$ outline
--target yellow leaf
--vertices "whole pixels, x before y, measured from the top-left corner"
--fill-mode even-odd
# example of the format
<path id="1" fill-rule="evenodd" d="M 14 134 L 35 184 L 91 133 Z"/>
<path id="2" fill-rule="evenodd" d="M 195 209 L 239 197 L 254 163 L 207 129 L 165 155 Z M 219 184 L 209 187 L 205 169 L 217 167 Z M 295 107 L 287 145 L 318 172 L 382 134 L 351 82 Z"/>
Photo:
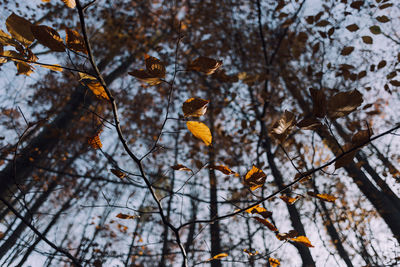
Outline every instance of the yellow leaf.
<path id="1" fill-rule="evenodd" d="M 193 171 L 189 168 L 188 168 L 185 166 L 181 164 L 176 164 L 178 165 L 171 166 L 172 169 L 182 171 Z"/>
<path id="2" fill-rule="evenodd" d="M 219 171 L 225 174 L 226 175 L 230 175 L 236 173 L 233 171 L 228 167 L 224 165 L 212 165 L 208 167 L 211 169 L 214 169 Z"/>
<path id="3" fill-rule="evenodd" d="M 242 250 L 250 256 L 254 256 L 259 254 L 259 252 L 258 251 L 252 252 L 251 252 L 247 249 Z"/>
<path id="4" fill-rule="evenodd" d="M 41 67 L 46 68 L 51 70 L 56 71 L 62 72 L 63 70 L 63 69 L 59 64 L 47 65 L 36 64 L 34 65 L 39 65 Z"/>
<path id="5" fill-rule="evenodd" d="M 207 260 L 205 261 L 212 261 L 212 260 L 224 258 L 228 256 L 228 254 L 226 253 L 222 253 L 218 254 Z"/>
<path id="6" fill-rule="evenodd" d="M 317 194 L 313 192 L 307 192 L 308 195 L 318 198 L 325 201 L 332 202 L 336 202 L 334 201 L 338 198 L 333 196 L 332 195 L 326 194 Z"/>
<path id="7" fill-rule="evenodd" d="M 120 214 L 116 215 L 117 218 L 124 219 L 134 219 L 138 217 L 134 215 L 131 215 L 119 213 Z"/>
<path id="8" fill-rule="evenodd" d="M 93 93 L 95 95 L 100 98 L 105 98 L 103 99 L 109 100 L 109 99 L 106 92 L 105 91 L 104 87 L 97 81 L 96 77 L 93 76 L 88 74 L 79 72 L 80 77 L 80 81 L 88 87 Z"/>
<path id="9" fill-rule="evenodd" d="M 291 238 L 292 241 L 300 243 L 308 247 L 314 247 L 311 243 L 307 237 L 303 236 L 297 236 L 299 237 Z"/>
<path id="10" fill-rule="evenodd" d="M 203 123 L 195 121 L 189 121 L 187 122 L 186 123 L 187 127 L 192 134 L 197 138 L 202 140 L 207 146 L 211 145 L 212 141 L 212 137 L 210 129 Z"/>
<path id="11" fill-rule="evenodd" d="M 17 50 L 23 50 L 22 46 L 15 40 L 9 35 L 5 32 L 1 30 L 0 31 L 0 45 L 6 46 L 10 45 L 9 46 L 19 47 L 21 48 Z"/>
<path id="12" fill-rule="evenodd" d="M 260 214 L 262 217 L 267 218 L 272 216 L 272 212 L 268 211 L 264 208 L 259 205 L 256 206 L 248 209 L 245 211 L 251 214 L 255 214 L 253 213 Z"/>
<path id="13" fill-rule="evenodd" d="M 252 191 L 262 186 L 265 182 L 266 178 L 266 174 L 260 169 L 259 169 L 253 165 L 252 169 L 246 173 L 244 180 L 245 185 L 249 186 Z"/>
<path id="14" fill-rule="evenodd" d="M 284 195 L 279 197 L 285 202 L 290 205 L 294 204 L 294 203 L 301 197 L 297 196 L 294 198 Z"/>
<path id="15" fill-rule="evenodd" d="M 64 52 L 65 50 L 64 42 L 63 41 L 56 30 L 55 30 L 50 27 L 43 25 L 35 26 L 37 25 L 31 25 L 31 30 L 34 36 L 38 41 L 41 44 L 49 48 L 53 51 L 58 52 Z"/>
<path id="16" fill-rule="evenodd" d="M 198 98 L 190 98 L 184 102 L 182 106 L 182 110 L 184 114 L 185 117 L 189 117 L 190 116 L 195 117 L 199 117 L 205 114 L 207 110 L 207 105 L 209 102 L 210 101 Z"/>
<path id="17" fill-rule="evenodd" d="M 110 171 L 116 176 L 121 179 L 125 178 L 126 176 L 127 175 L 123 172 L 117 169 L 111 169 Z"/>
<path id="18" fill-rule="evenodd" d="M 13 37 L 26 47 L 28 47 L 35 39 L 34 35 L 32 34 L 31 29 L 32 24 L 27 20 L 24 18 L 13 13 L 7 18 L 6 22 L 6 25 L 7 29 Z"/>
<path id="19" fill-rule="evenodd" d="M 83 37 L 76 31 L 68 28 L 65 29 L 66 35 L 66 42 L 68 49 L 72 50 L 76 52 L 83 52 L 83 53 L 87 54 L 87 52 Z"/>
<path id="20" fill-rule="evenodd" d="M 76 4 L 75 0 L 61 0 L 70 8 L 75 8 Z"/>
<path id="21" fill-rule="evenodd" d="M 188 69 L 191 70 L 202 72 L 208 75 L 212 74 L 213 73 L 221 66 L 223 62 L 220 60 L 216 60 L 206 57 L 201 56 L 190 63 Z"/>
<path id="22" fill-rule="evenodd" d="M 273 224 L 266 219 L 263 219 L 258 217 L 254 217 L 252 218 L 263 224 L 266 226 L 267 226 L 268 229 L 274 232 L 277 232 L 278 230 Z"/>
<path id="23" fill-rule="evenodd" d="M 270 265 L 272 266 L 270 267 L 276 267 L 280 265 L 280 264 L 279 260 L 275 259 L 270 257 L 268 260 Z"/>

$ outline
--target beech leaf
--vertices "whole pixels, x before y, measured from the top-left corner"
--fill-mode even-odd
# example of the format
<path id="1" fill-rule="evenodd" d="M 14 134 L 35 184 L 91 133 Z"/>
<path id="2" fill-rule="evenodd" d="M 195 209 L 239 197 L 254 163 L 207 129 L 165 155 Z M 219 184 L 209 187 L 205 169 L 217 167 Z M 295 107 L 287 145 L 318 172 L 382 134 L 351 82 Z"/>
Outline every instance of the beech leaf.
<path id="1" fill-rule="evenodd" d="M 116 215 L 117 218 L 124 219 L 134 219 L 138 217 L 139 216 L 125 214 L 121 213 L 120 213 Z"/>
<path id="2" fill-rule="evenodd" d="M 109 98 L 103 86 L 97 81 L 96 77 L 83 73 L 79 72 L 80 77 L 80 81 L 85 85 L 91 90 L 93 94 L 99 98 L 103 98 L 107 100 L 109 100 Z"/>
<path id="3" fill-rule="evenodd" d="M 76 4 L 75 0 L 61 0 L 70 8 L 75 8 Z"/>
<path id="4" fill-rule="evenodd" d="M 328 103 L 328 113 L 331 118 L 338 118 L 349 114 L 355 110 L 362 104 L 363 100 L 362 94 L 357 90 L 352 90 L 354 91 L 346 92 L 340 92 L 329 98 Z"/>
<path id="5" fill-rule="evenodd" d="M 354 47 L 350 46 L 346 47 L 344 47 L 341 52 L 341 55 L 345 56 L 349 55 L 354 51 Z"/>
<path id="6" fill-rule="evenodd" d="M 364 43 L 368 44 L 372 44 L 373 42 L 373 38 L 369 36 L 362 36 L 362 39 Z"/>
<path id="7" fill-rule="evenodd" d="M 256 206 L 248 209 L 245 211 L 250 214 L 260 214 L 264 219 L 268 218 L 272 216 L 272 212 L 268 211 L 264 208 L 259 205 Z"/>
<path id="8" fill-rule="evenodd" d="M 50 27 L 43 25 L 35 26 L 37 25 L 31 25 L 31 30 L 34 36 L 38 41 L 41 44 L 49 48 L 53 51 L 58 52 L 63 52 L 65 51 L 65 47 L 63 41 L 56 30 L 55 30 Z"/>
<path id="9" fill-rule="evenodd" d="M 199 98 L 190 98 L 184 102 L 182 106 L 182 110 L 184 114 L 185 117 L 191 117 L 189 116 L 195 117 L 199 117 L 205 114 L 207 110 L 207 105 L 209 102 L 210 101 Z"/>
<path id="10" fill-rule="evenodd" d="M 314 247 L 311 243 L 307 237 L 303 236 L 297 236 L 299 237 L 291 238 L 291 240 L 295 242 L 300 243 L 308 247 Z"/>
<path id="11" fill-rule="evenodd" d="M 244 181 L 245 185 L 249 186 L 251 191 L 253 191 L 258 188 L 263 186 L 266 180 L 266 174 L 260 169 L 253 165 L 251 170 L 247 172 L 247 173 L 244 178 Z"/>
<path id="12" fill-rule="evenodd" d="M 166 71 L 164 63 L 162 62 L 158 59 L 147 54 L 145 54 L 145 62 L 147 71 L 150 75 L 150 76 L 158 78 L 165 78 Z"/>
<path id="13" fill-rule="evenodd" d="M 247 249 L 245 249 L 242 251 L 246 253 L 250 256 L 254 256 L 259 254 L 259 252 L 258 251 L 252 252 Z"/>
<path id="14" fill-rule="evenodd" d="M 281 118 L 276 122 L 272 128 L 271 132 L 272 136 L 276 139 L 281 143 L 283 143 L 283 142 L 289 134 L 291 130 L 291 129 L 295 123 L 295 115 L 289 111 L 285 110 L 285 111 Z"/>
<path id="15" fill-rule="evenodd" d="M 14 13 L 13 13 L 7 18 L 6 22 L 6 26 L 8 31 L 11 35 L 14 38 L 26 47 L 28 47 L 35 39 L 34 35 L 32 33 L 31 29 L 32 23 L 29 22 L 29 21 L 24 18 L 19 16 Z"/>
<path id="16" fill-rule="evenodd" d="M 282 195 L 284 196 L 280 196 L 280 200 L 281 199 L 286 203 L 290 205 L 294 204 L 298 199 L 300 199 L 299 195 L 298 197 L 297 195 L 295 198 L 287 196 L 288 195 Z"/>
<path id="17" fill-rule="evenodd" d="M 254 219 L 260 223 L 262 223 L 264 225 L 270 230 L 274 232 L 277 232 L 278 230 L 273 224 L 266 219 L 264 219 L 257 217 L 253 217 L 253 219 Z"/>
<path id="18" fill-rule="evenodd" d="M 195 121 L 187 121 L 186 123 L 187 127 L 192 134 L 197 138 L 202 140 L 207 146 L 211 145 L 212 141 L 212 137 L 210 129 L 203 123 Z"/>
<path id="19" fill-rule="evenodd" d="M 224 63 L 220 60 L 216 60 L 211 58 L 201 56 L 190 63 L 188 69 L 191 70 L 202 72 L 208 75 L 212 74 Z"/>
<path id="20" fill-rule="evenodd" d="M 67 28 L 65 29 L 66 35 L 66 40 L 67 48 L 76 52 L 82 52 L 86 54 L 87 54 L 87 52 L 83 37 L 77 31 Z"/>
<path id="21" fill-rule="evenodd" d="M 280 265 L 280 264 L 279 260 L 271 257 L 269 257 L 268 261 L 271 266 L 272 267 L 276 267 Z"/>
<path id="22" fill-rule="evenodd" d="M 234 171 L 233 171 L 228 167 L 224 165 L 213 165 L 209 166 L 210 169 L 214 169 L 219 171 L 226 175 L 236 174 L 235 173 Z"/>
<path id="23" fill-rule="evenodd" d="M 121 179 L 125 178 L 127 175 L 123 172 L 117 169 L 111 169 L 110 171 L 116 176 Z"/>
<path id="24" fill-rule="evenodd" d="M 328 194 L 318 194 L 310 191 L 308 192 L 307 193 L 307 194 L 313 197 L 320 199 L 324 201 L 331 202 L 336 202 L 334 201 L 338 198 Z"/>
<path id="25" fill-rule="evenodd" d="M 205 261 L 210 261 L 223 258 L 227 257 L 229 255 L 226 253 L 221 253 L 219 254 L 218 254 L 207 260 Z"/>
<path id="26" fill-rule="evenodd" d="M 162 81 L 157 77 L 155 77 L 151 75 L 145 70 L 142 69 L 138 70 L 135 69 L 135 70 L 127 73 L 149 84 L 150 85 L 157 85 L 161 83 Z"/>
<path id="27" fill-rule="evenodd" d="M 99 133 L 94 136 L 88 138 L 88 143 L 93 149 L 97 149 L 102 148 L 102 143 L 99 136 L 100 133 Z"/>
<path id="28" fill-rule="evenodd" d="M 371 33 L 375 34 L 376 35 L 380 34 L 381 32 L 381 30 L 379 26 L 375 25 L 373 26 L 372 26 L 369 28 Z"/>
<path id="29" fill-rule="evenodd" d="M 191 171 L 189 172 L 193 171 L 189 168 L 181 164 L 176 164 L 178 165 L 171 166 L 172 169 L 182 171 Z"/>
<path id="30" fill-rule="evenodd" d="M 358 25 L 354 24 L 352 24 L 347 26 L 346 25 L 346 29 L 350 31 L 351 32 L 357 31 L 359 29 Z"/>

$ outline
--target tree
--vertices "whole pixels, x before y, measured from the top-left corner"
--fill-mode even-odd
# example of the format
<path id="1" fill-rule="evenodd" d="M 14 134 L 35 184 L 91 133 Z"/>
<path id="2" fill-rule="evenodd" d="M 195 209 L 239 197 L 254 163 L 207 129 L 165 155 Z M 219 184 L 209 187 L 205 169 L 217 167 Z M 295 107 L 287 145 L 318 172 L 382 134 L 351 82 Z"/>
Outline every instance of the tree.
<path id="1" fill-rule="evenodd" d="M 398 195 L 397 131 L 400 125 L 395 116 L 397 87 L 395 68 L 399 60 L 392 45 L 398 44 L 394 29 L 386 26 L 391 19 L 386 11 L 395 12 L 399 8 L 390 1 L 320 1 L 321 6 L 313 9 L 307 1 L 141 1 L 107 1 L 49 0 L 34 7 L 4 1 L 5 30 L 0 32 L 0 54 L 3 71 L 18 73 L 7 91 L 11 93 L 18 81 L 26 80 L 19 95 L 4 94 L 2 129 L 8 134 L 2 139 L 1 199 L 2 237 L 0 252 L 1 264 L 50 266 L 69 262 L 79 266 L 154 266 L 232 265 L 257 266 L 266 265 L 317 266 L 323 262 L 340 265 L 396 265 L 399 259 L 394 251 L 400 239 L 400 201 Z M 376 41 L 386 43 L 389 49 L 382 51 L 372 45 Z M 389 249 L 380 249 L 381 244 L 388 244 Z"/>

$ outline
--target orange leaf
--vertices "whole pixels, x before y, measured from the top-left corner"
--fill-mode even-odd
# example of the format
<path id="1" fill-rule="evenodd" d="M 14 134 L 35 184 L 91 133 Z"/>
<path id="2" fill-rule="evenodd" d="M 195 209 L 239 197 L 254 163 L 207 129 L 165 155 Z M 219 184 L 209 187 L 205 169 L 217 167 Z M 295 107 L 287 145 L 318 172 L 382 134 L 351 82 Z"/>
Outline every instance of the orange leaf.
<path id="1" fill-rule="evenodd" d="M 76 4 L 75 0 L 61 0 L 70 8 L 75 8 Z"/>
<path id="2" fill-rule="evenodd" d="M 124 219 L 134 219 L 138 217 L 134 215 L 131 215 L 119 213 L 120 214 L 116 215 L 117 218 Z"/>
<path id="3" fill-rule="evenodd" d="M 250 256 L 254 256 L 259 254 L 259 252 L 258 251 L 252 252 L 251 252 L 247 249 L 242 250 Z"/>
<path id="4" fill-rule="evenodd" d="M 279 260 L 270 257 L 268 260 L 270 265 L 272 266 L 270 267 L 276 267 L 280 265 L 280 264 Z"/>
<path id="5" fill-rule="evenodd" d="M 317 194 L 313 192 L 307 192 L 307 194 L 313 197 L 315 197 L 325 201 L 332 202 L 336 202 L 334 201 L 338 198 L 328 194 Z"/>
<path id="6" fill-rule="evenodd" d="M 65 29 L 66 35 L 66 42 L 68 49 L 72 50 L 76 52 L 83 52 L 83 53 L 87 54 L 87 52 L 83 37 L 76 31 L 68 28 Z"/>
<path id="7" fill-rule="evenodd" d="M 99 132 L 98 134 L 92 137 L 89 137 L 88 140 L 89 145 L 94 149 L 97 149 L 102 148 L 102 144 L 99 136 Z"/>
<path id="8" fill-rule="evenodd" d="M 116 176 L 121 179 L 125 178 L 126 176 L 127 175 L 123 172 L 117 169 L 111 169 L 110 171 Z"/>
<path id="9" fill-rule="evenodd" d="M 282 195 L 284 196 L 280 196 L 280 200 L 281 199 L 285 202 L 290 205 L 294 204 L 294 203 L 301 197 L 297 196 L 294 198 L 290 197 L 286 195 Z"/>
<path id="10" fill-rule="evenodd" d="M 207 260 L 205 261 L 212 261 L 212 260 L 224 258 L 228 256 L 228 254 L 226 253 L 222 253 L 218 254 Z"/>
<path id="11" fill-rule="evenodd" d="M 207 146 L 211 145 L 212 141 L 212 137 L 210 129 L 203 123 L 195 121 L 187 121 L 186 123 L 187 127 L 192 134 L 197 138 L 202 140 Z"/>
<path id="12" fill-rule="evenodd" d="M 314 247 L 311 243 L 307 237 L 303 236 L 297 236 L 299 237 L 291 238 L 292 241 L 300 243 L 308 247 Z"/>
<path id="13" fill-rule="evenodd" d="M 266 219 L 264 219 L 257 217 L 252 218 L 263 224 L 266 226 L 267 226 L 268 229 L 274 232 L 277 232 L 278 230 L 273 224 Z"/>
<path id="14" fill-rule="evenodd" d="M 266 178 L 266 174 L 260 169 L 259 169 L 253 165 L 252 169 L 245 175 L 244 181 L 245 185 L 249 186 L 252 191 L 264 185 Z"/>
<path id="15" fill-rule="evenodd" d="M 230 175 L 236 173 L 233 171 L 228 167 L 224 165 L 213 165 L 209 166 L 210 169 L 214 169 L 219 171 L 226 175 Z"/>
<path id="16" fill-rule="evenodd" d="M 262 217 L 267 218 L 272 216 L 272 212 L 268 211 L 264 208 L 259 205 L 256 206 L 248 209 L 245 211 L 251 214 L 255 214 L 253 213 L 260 214 Z"/>

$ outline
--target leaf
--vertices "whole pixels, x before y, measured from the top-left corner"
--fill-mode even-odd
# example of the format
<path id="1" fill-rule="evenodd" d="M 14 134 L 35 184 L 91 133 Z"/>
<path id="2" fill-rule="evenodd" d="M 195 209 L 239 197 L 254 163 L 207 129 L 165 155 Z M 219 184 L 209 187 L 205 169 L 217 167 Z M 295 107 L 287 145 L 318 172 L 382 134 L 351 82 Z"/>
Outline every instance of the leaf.
<path id="1" fill-rule="evenodd" d="M 212 141 L 212 137 L 210 129 L 203 123 L 195 121 L 187 121 L 186 123 L 187 127 L 192 134 L 197 138 L 202 140 L 207 146 L 211 145 Z"/>
<path id="2" fill-rule="evenodd" d="M 102 148 L 102 144 L 99 136 L 100 133 L 96 134 L 95 136 L 91 137 L 88 138 L 88 143 L 93 149 L 97 149 Z"/>
<path id="3" fill-rule="evenodd" d="M 286 195 L 282 195 L 281 197 L 280 195 L 280 199 L 281 199 L 286 203 L 290 205 L 294 204 L 298 199 L 301 199 L 299 198 L 301 197 L 297 196 L 294 198 L 290 197 Z"/>
<path id="4" fill-rule="evenodd" d="M 379 62 L 377 68 L 380 69 L 386 66 L 387 62 L 384 60 L 383 60 Z"/>
<path id="5" fill-rule="evenodd" d="M 290 238 L 294 238 L 298 236 L 298 232 L 294 230 L 291 230 L 287 233 L 277 233 L 276 236 L 278 240 L 282 241 L 286 240 Z"/>
<path id="6" fill-rule="evenodd" d="M 247 249 L 242 250 L 250 256 L 254 256 L 259 254 L 259 252 L 258 251 L 252 252 Z"/>
<path id="7" fill-rule="evenodd" d="M 381 32 L 381 30 L 379 26 L 375 25 L 373 26 L 372 26 L 369 28 L 371 33 L 375 34 L 376 35 L 380 34 Z"/>
<path id="8" fill-rule="evenodd" d="M 205 114 L 207 110 L 207 105 L 209 102 L 210 101 L 199 98 L 190 98 L 184 102 L 182 106 L 182 110 L 184 114 L 185 117 L 191 117 L 189 116 L 195 117 L 199 117 Z"/>
<path id="9" fill-rule="evenodd" d="M 387 8 L 393 6 L 393 3 L 388 3 L 384 4 L 380 6 L 379 5 L 379 9 L 381 9 L 382 10 Z"/>
<path id="10" fill-rule="evenodd" d="M 202 72 L 206 74 L 207 75 L 209 75 L 215 72 L 223 63 L 221 60 L 215 60 L 211 58 L 201 56 L 190 63 L 188 67 L 188 70 L 192 70 Z"/>
<path id="11" fill-rule="evenodd" d="M 357 24 L 353 24 L 346 26 L 346 29 L 350 31 L 351 32 L 357 31 L 359 28 Z"/>
<path id="12" fill-rule="evenodd" d="M 330 24 L 329 21 L 325 20 L 322 20 L 317 23 L 315 25 L 319 27 L 324 27 Z"/>
<path id="13" fill-rule="evenodd" d="M 386 23 L 390 21 L 390 20 L 387 16 L 383 15 L 384 16 L 380 16 L 376 17 L 377 21 L 381 22 L 382 23 Z"/>
<path id="14" fill-rule="evenodd" d="M 83 37 L 76 31 L 68 28 L 65 29 L 66 35 L 66 42 L 67 48 L 73 51 L 78 52 L 82 52 L 86 54 L 87 54 L 87 52 Z"/>
<path id="15" fill-rule="evenodd" d="M 79 72 L 80 77 L 80 81 L 85 85 L 91 90 L 93 94 L 99 98 L 103 98 L 107 100 L 109 100 L 109 98 L 103 86 L 97 81 L 96 77 L 89 75 L 88 74 Z"/>
<path id="16" fill-rule="evenodd" d="M 37 25 L 31 25 L 31 30 L 34 36 L 38 41 L 41 44 L 49 48 L 53 51 L 58 52 L 64 52 L 65 50 L 65 46 L 63 41 L 57 31 L 53 29 L 50 27 L 43 25 L 35 26 Z"/>
<path id="17" fill-rule="evenodd" d="M 282 117 L 276 122 L 272 128 L 271 132 L 272 136 L 276 139 L 281 143 L 283 143 L 283 142 L 289 134 L 291 130 L 291 129 L 295 123 L 295 115 L 288 111 L 286 109 Z"/>
<path id="18" fill-rule="evenodd" d="M 29 76 L 33 71 L 33 67 L 27 63 L 25 62 L 19 61 L 15 63 L 18 71 L 17 73 L 18 75 L 21 74 Z"/>
<path id="19" fill-rule="evenodd" d="M 23 49 L 20 44 L 9 35 L 7 33 L 0 29 L 0 45 L 7 46 L 20 47 L 19 51 L 20 50 L 24 50 Z"/>
<path id="20" fill-rule="evenodd" d="M 369 141 L 371 136 L 373 133 L 369 130 L 361 130 L 354 134 L 351 140 L 352 142 L 353 147 L 358 147 L 362 145 L 364 145 Z"/>
<path id="21" fill-rule="evenodd" d="M 362 94 L 357 90 L 355 88 L 355 90 L 348 92 L 340 92 L 329 98 L 328 103 L 328 115 L 332 118 L 337 118 L 342 117 L 349 114 L 355 110 L 362 104 L 363 100 Z"/>
<path id="22" fill-rule="evenodd" d="M 141 69 L 139 70 L 134 70 L 127 73 L 147 83 L 152 86 L 153 85 L 157 85 L 161 83 L 162 81 L 157 77 L 155 77 L 149 74 L 146 70 Z"/>
<path id="23" fill-rule="evenodd" d="M 360 1 L 353 1 L 350 6 L 351 7 L 355 9 L 360 10 L 361 6 L 365 3 L 364 2 L 363 0 L 358 0 Z"/>
<path id="24" fill-rule="evenodd" d="M 229 255 L 226 253 L 222 253 L 218 254 L 209 259 L 205 260 L 207 261 L 210 261 L 223 258 L 227 257 Z"/>
<path id="25" fill-rule="evenodd" d="M 117 169 L 111 169 L 110 171 L 117 177 L 121 179 L 125 178 L 127 175 L 123 172 Z"/>
<path id="26" fill-rule="evenodd" d="M 191 171 L 189 172 L 193 171 L 189 168 L 181 164 L 176 164 L 178 165 L 171 166 L 172 169 L 182 171 Z"/>
<path id="27" fill-rule="evenodd" d="M 314 130 L 322 126 L 321 122 L 317 119 L 312 117 L 310 118 L 306 118 L 297 123 L 297 127 L 298 127 L 305 130 Z"/>
<path id="28" fill-rule="evenodd" d="M 75 8 L 76 4 L 75 0 L 61 0 L 70 8 Z"/>
<path id="29" fill-rule="evenodd" d="M 373 41 L 372 37 L 368 36 L 362 36 L 362 39 L 364 43 L 368 44 L 372 44 L 373 42 Z"/>
<path id="30" fill-rule="evenodd" d="M 291 238 L 291 240 L 295 242 L 300 243 L 308 247 L 314 247 L 311 243 L 307 237 L 303 236 L 297 236 L 299 237 Z"/>
<path id="31" fill-rule="evenodd" d="M 160 78 L 165 78 L 166 71 L 164 63 L 162 62 L 158 59 L 147 54 L 145 54 L 145 61 L 147 72 L 151 75 L 149 76 Z"/>
<path id="32" fill-rule="evenodd" d="M 389 83 L 394 86 L 399 87 L 400 87 L 400 81 L 398 80 L 391 80 Z"/>
<path id="33" fill-rule="evenodd" d="M 31 29 L 32 24 L 27 20 L 24 18 L 19 16 L 14 13 L 13 13 L 7 18 L 6 22 L 6 26 L 8 31 L 11 35 L 14 38 L 26 47 L 28 47 L 35 39 L 34 35 L 32 34 Z"/>
<path id="34" fill-rule="evenodd" d="M 261 215 L 265 219 L 270 217 L 272 216 L 272 212 L 268 211 L 264 208 L 259 205 L 255 205 L 257 206 L 250 208 L 246 210 L 247 213 L 252 214 L 257 214 Z"/>
<path id="35" fill-rule="evenodd" d="M 345 56 L 349 55 L 354 51 L 354 47 L 350 46 L 346 47 L 344 47 L 341 52 L 341 55 Z"/>
<path id="36" fill-rule="evenodd" d="M 34 62 L 34 64 L 44 68 L 51 69 L 49 70 L 61 72 L 63 71 L 63 69 L 59 64 L 47 65 L 35 64 Z"/>
<path id="37" fill-rule="evenodd" d="M 117 218 L 124 219 L 134 219 L 138 217 L 139 216 L 125 214 L 121 213 L 120 213 L 116 215 Z"/>
<path id="38" fill-rule="evenodd" d="M 234 171 L 233 171 L 228 167 L 224 165 L 213 165 L 209 166 L 210 169 L 214 169 L 219 171 L 226 175 L 236 174 L 235 173 Z"/>
<path id="39" fill-rule="evenodd" d="M 247 173 L 244 178 L 244 181 L 245 185 L 249 186 L 251 191 L 253 191 L 258 188 L 263 186 L 266 180 L 266 174 L 260 169 L 253 165 L 251 170 L 247 172 Z"/>
<path id="40" fill-rule="evenodd" d="M 276 267 L 280 265 L 280 264 L 279 260 L 275 259 L 276 258 L 269 257 L 268 261 L 271 266 L 272 267 Z"/>
<path id="41" fill-rule="evenodd" d="M 266 219 L 264 219 L 257 217 L 253 217 L 253 219 L 254 219 L 260 223 L 262 223 L 264 225 L 270 230 L 274 232 L 277 232 L 278 230 L 273 224 Z"/>
<path id="42" fill-rule="evenodd" d="M 338 198 L 328 194 L 318 194 L 310 191 L 308 192 L 307 193 L 307 194 L 313 197 L 320 199 L 324 201 L 331 202 L 336 202 L 334 201 Z"/>

